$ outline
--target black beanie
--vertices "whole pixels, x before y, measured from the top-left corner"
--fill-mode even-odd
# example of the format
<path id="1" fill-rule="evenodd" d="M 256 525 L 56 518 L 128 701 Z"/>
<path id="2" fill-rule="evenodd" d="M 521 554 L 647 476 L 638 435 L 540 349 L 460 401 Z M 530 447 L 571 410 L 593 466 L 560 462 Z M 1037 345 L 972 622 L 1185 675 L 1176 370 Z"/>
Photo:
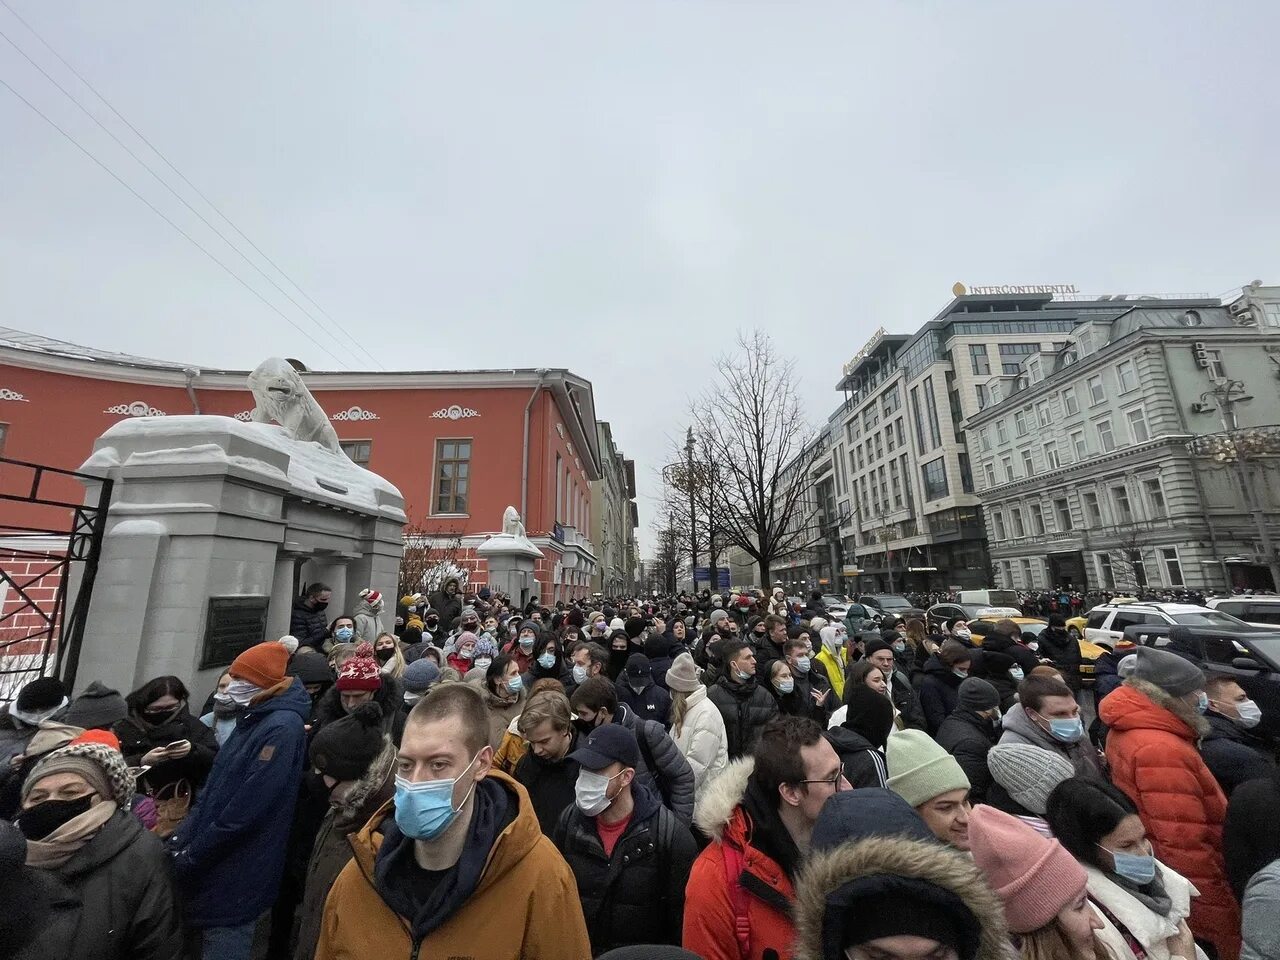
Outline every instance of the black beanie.
<path id="1" fill-rule="evenodd" d="M 66 697 L 66 688 L 58 679 L 51 677 L 40 677 L 24 685 L 18 695 L 16 702 L 17 709 L 27 713 L 37 713 L 58 707 Z"/>
<path id="2" fill-rule="evenodd" d="M 640 616 L 634 616 L 628 618 L 625 622 L 625 631 L 629 640 L 638 638 L 645 631 L 645 622 Z"/>
<path id="3" fill-rule="evenodd" d="M 868 658 L 879 651 L 886 650 L 893 651 L 892 642 L 881 637 L 866 641 L 864 649 L 864 657 Z M 897 638 L 896 631 L 893 635 Z"/>
<path id="4" fill-rule="evenodd" d="M 359 780 L 384 747 L 384 736 L 381 724 L 383 714 L 380 704 L 371 701 L 359 705 L 349 714 L 321 728 L 312 742 L 309 755 L 313 768 L 339 781 Z"/>

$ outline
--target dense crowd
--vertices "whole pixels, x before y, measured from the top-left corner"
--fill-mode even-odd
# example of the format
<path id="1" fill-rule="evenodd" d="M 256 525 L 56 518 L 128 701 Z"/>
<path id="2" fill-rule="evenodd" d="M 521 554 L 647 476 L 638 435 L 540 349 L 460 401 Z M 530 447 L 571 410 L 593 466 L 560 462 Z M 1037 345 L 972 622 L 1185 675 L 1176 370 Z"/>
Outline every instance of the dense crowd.
<path id="1" fill-rule="evenodd" d="M 405 595 L 392 612 L 373 588 L 335 617 L 326 585 L 312 583 L 294 605 L 290 636 L 249 647 L 224 671 L 201 708 L 184 678 L 157 676 L 126 695 L 93 682 L 73 697 L 54 677 L 30 680 L 0 715 L 0 956 L 36 960 L 177 960 L 451 958 L 557 960 L 699 957 L 711 960 L 1193 960 L 1280 957 L 1280 777 L 1268 720 L 1232 679 L 1207 673 L 1192 649 L 1115 646 L 1086 675 L 1059 608 L 1033 647 L 1007 619 L 977 643 L 964 622 L 887 621 L 859 633 L 828 617 L 818 594 L 799 611 L 778 591 L 525 604 L 448 581 L 432 596 Z M 1086 731 L 1079 708 L 1094 698 L 1097 718 Z"/>

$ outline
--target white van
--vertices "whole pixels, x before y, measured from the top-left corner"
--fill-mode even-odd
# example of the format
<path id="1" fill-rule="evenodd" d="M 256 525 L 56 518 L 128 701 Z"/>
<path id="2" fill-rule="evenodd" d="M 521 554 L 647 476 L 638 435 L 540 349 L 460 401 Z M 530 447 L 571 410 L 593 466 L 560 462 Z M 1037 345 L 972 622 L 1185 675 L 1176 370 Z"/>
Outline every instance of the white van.
<path id="1" fill-rule="evenodd" d="M 966 605 L 978 605 L 992 607 L 1004 607 L 1020 609 L 1020 603 L 1017 591 L 1004 589 L 984 589 L 980 590 L 959 590 L 957 602 Z"/>

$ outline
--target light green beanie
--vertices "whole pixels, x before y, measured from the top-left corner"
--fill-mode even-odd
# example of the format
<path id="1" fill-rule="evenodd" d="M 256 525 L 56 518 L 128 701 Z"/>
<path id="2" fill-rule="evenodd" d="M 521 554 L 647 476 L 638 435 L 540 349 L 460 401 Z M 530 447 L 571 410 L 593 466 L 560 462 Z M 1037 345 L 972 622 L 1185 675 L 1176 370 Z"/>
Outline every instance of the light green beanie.
<path id="1" fill-rule="evenodd" d="M 886 745 L 887 786 L 913 807 L 917 807 L 944 793 L 959 789 L 969 789 L 970 784 L 963 770 L 955 759 L 923 731 L 909 729 L 891 732 Z"/>

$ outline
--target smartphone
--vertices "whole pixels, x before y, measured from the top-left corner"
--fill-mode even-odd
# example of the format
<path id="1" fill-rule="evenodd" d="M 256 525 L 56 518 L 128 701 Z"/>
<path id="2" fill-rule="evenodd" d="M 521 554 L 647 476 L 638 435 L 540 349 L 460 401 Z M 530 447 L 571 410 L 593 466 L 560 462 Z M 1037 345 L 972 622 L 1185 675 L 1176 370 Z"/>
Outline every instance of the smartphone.
<path id="1" fill-rule="evenodd" d="M 128 767 L 127 770 L 136 779 L 142 777 L 150 768 L 149 764 L 144 766 Z"/>
<path id="2" fill-rule="evenodd" d="M 173 750 L 185 746 L 189 746 L 189 741 L 184 739 L 178 741 L 172 742 L 167 745 L 165 749 L 168 750 Z"/>

